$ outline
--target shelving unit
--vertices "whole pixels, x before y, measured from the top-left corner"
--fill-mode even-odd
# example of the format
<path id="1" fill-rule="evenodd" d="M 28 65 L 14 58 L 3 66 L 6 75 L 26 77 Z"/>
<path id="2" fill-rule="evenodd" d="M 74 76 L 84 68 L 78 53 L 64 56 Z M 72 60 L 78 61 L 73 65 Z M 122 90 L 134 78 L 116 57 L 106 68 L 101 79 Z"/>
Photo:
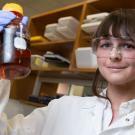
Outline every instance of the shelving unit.
<path id="1" fill-rule="evenodd" d="M 68 41 L 63 41 L 51 42 L 45 43 L 43 42 L 39 43 L 35 43 L 31 45 L 32 53 L 34 54 L 38 54 L 42 55 L 45 54 L 46 51 L 52 51 L 56 53 L 60 54 L 65 57 L 71 57 L 69 56 L 71 55 L 66 52 L 71 52 L 73 48 L 73 43 L 75 42 L 70 40 Z"/>
<path id="2" fill-rule="evenodd" d="M 82 13 L 84 9 L 84 2 L 82 2 L 73 5 L 58 9 L 44 13 L 37 15 L 32 17 L 30 21 L 29 28 L 30 32 L 32 33 L 31 36 L 36 36 L 40 35 L 40 36 L 44 37 L 43 35 L 45 30 L 45 26 L 48 24 L 54 23 L 58 23 L 57 22 L 60 17 L 71 16 L 75 17 L 79 22 L 82 20 Z M 55 41 L 43 42 L 35 43 L 31 44 L 32 48 L 32 53 L 35 54 L 37 53 L 41 55 L 45 54 L 46 51 L 53 51 L 55 53 L 59 54 L 64 57 L 72 61 L 72 54 L 74 50 L 74 45 L 76 40 L 77 40 L 77 36 L 76 39 L 75 40 L 67 40 L 59 41 L 53 42 Z M 80 25 L 78 28 L 77 34 L 78 36 L 78 34 L 80 30 Z M 62 71 L 66 69 L 60 68 L 58 68 Z M 56 69 L 58 69 L 57 67 Z M 71 64 L 72 66 L 72 63 Z M 46 69 L 45 70 L 46 72 Z"/>
<path id="3" fill-rule="evenodd" d="M 26 78 L 21 80 L 14 81 L 13 84 L 11 95 L 12 98 L 20 99 L 27 102 L 29 95 L 31 95 L 32 91 L 33 91 L 36 80 L 37 74 L 40 72 L 44 72 L 44 76 L 40 78 L 45 78 L 45 82 L 49 81 L 47 80 L 49 75 L 49 80 L 53 82 L 54 78 L 57 80 L 57 84 L 62 81 L 66 79 L 66 82 L 71 82 L 72 80 L 80 82 L 81 81 L 85 86 L 85 81 L 87 82 L 92 81 L 91 73 L 93 75 L 97 69 L 93 68 L 87 68 L 81 69 L 77 68 L 76 64 L 75 55 L 75 50 L 80 47 L 89 47 L 91 44 L 91 39 L 90 35 L 86 33 L 81 29 L 81 24 L 82 26 L 83 22 L 87 15 L 103 12 L 108 12 L 121 8 L 134 8 L 135 6 L 135 1 L 133 0 L 124 0 L 126 1 L 120 0 L 115 1 L 113 0 L 86 0 L 83 2 L 79 3 L 62 8 L 51 11 L 36 15 L 30 18 L 29 29 L 31 36 L 43 36 L 45 28 L 46 25 L 52 23 L 56 23 L 60 17 L 71 16 L 72 16 L 79 20 L 80 24 L 78 28 L 77 33 L 75 40 L 68 40 L 58 41 L 56 42 L 52 41 L 44 42 L 46 41 L 31 43 L 31 48 L 32 54 L 37 54 L 41 55 L 45 54 L 46 51 L 52 51 L 56 53 L 61 55 L 70 60 L 71 63 L 70 63 L 69 67 L 65 68 L 60 67 L 42 68 L 34 69 L 30 75 Z M 47 86 L 47 82 L 44 87 L 44 90 L 41 90 L 42 94 L 44 94 L 46 89 L 46 91 L 51 90 L 50 85 Z M 53 91 L 55 95 L 56 93 L 56 89 Z M 66 72 L 66 76 L 62 74 Z M 51 76 L 54 74 L 56 76 Z"/>
<path id="4" fill-rule="evenodd" d="M 135 8 L 135 1 L 133 0 L 123 0 L 125 1 L 121 0 L 114 1 L 112 0 L 87 0 L 87 4 L 92 6 L 101 11 L 111 11 L 116 10 L 122 8 Z"/>

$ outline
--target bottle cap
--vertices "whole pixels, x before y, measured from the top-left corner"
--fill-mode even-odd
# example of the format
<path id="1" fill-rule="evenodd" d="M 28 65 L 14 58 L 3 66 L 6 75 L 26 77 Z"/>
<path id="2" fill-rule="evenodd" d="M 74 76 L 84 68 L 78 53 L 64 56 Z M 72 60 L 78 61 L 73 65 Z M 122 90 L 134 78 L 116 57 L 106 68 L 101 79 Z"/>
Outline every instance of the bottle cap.
<path id="1" fill-rule="evenodd" d="M 13 3 L 8 3 L 4 5 L 2 9 L 3 10 L 9 11 L 13 11 L 18 12 L 23 15 L 23 9 L 19 4 Z"/>

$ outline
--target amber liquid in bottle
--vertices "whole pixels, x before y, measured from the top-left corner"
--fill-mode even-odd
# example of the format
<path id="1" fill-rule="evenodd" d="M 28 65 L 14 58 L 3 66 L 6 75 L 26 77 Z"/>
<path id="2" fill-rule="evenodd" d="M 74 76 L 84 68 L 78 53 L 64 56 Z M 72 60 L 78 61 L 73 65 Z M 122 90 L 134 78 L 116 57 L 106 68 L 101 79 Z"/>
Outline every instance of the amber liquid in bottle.
<path id="1" fill-rule="evenodd" d="M 3 30 L 0 34 L 0 77 L 4 79 L 20 79 L 25 77 L 30 73 L 31 69 L 30 65 L 31 61 L 30 60 L 31 56 L 30 45 L 29 39 L 24 38 L 27 44 L 27 45 L 26 49 L 19 49 L 14 46 L 14 40 L 11 40 L 10 43 L 6 44 L 3 43 L 4 36 L 4 32 Z M 18 19 L 15 19 L 10 25 L 10 26 L 17 23 L 18 21 Z M 13 39 L 17 36 L 15 35 L 14 35 Z M 19 14 L 16 13 L 17 17 Z M 20 20 L 20 17 L 19 18 Z"/>

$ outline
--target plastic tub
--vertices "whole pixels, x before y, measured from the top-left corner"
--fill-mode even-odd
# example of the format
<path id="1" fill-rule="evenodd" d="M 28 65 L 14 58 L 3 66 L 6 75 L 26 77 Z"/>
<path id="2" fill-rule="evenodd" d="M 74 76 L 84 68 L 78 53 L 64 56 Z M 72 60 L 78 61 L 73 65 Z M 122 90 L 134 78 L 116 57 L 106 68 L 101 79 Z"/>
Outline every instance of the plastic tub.
<path id="1" fill-rule="evenodd" d="M 65 38 L 70 39 L 75 39 L 76 37 L 76 31 L 73 31 L 70 27 L 66 26 L 62 26 L 64 27 L 57 27 L 57 31 L 65 37 Z"/>
<path id="2" fill-rule="evenodd" d="M 62 17 L 58 19 L 58 26 L 60 27 L 65 26 L 69 27 L 75 31 L 76 31 L 79 25 L 79 21 L 74 17 L 72 16 L 68 16 L 66 17 Z"/>
<path id="3" fill-rule="evenodd" d="M 97 67 L 97 62 L 96 55 L 92 52 L 92 48 L 90 47 L 84 47 L 76 49 L 75 56 L 76 54 L 76 63 L 78 68 L 93 68 Z"/>

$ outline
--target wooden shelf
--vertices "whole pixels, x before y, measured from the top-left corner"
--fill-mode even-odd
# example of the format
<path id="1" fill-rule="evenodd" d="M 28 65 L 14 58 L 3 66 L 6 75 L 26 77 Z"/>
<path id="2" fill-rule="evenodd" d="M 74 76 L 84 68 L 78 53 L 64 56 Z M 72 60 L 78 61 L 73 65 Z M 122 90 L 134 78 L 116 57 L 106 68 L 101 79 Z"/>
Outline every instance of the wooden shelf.
<path id="1" fill-rule="evenodd" d="M 133 0 L 116 0 L 118 1 L 110 0 L 87 0 L 87 3 L 94 7 L 100 11 L 110 11 L 108 12 L 122 8 L 135 8 L 135 1 Z"/>
<path id="2" fill-rule="evenodd" d="M 53 52 L 62 54 L 67 57 L 69 55 L 63 51 L 69 51 L 67 52 L 72 51 L 74 42 L 73 40 L 67 40 L 69 41 L 64 41 L 50 42 L 46 42 L 32 43 L 31 45 L 31 49 L 33 54 L 45 54 L 46 51 L 53 51 Z"/>
<path id="3" fill-rule="evenodd" d="M 86 73 L 84 72 L 95 73 L 96 72 L 96 68 L 72 68 L 71 70 L 75 72 L 83 72 Z"/>
<path id="4" fill-rule="evenodd" d="M 75 4 L 65 7 L 50 11 L 40 14 L 34 16 L 30 18 L 29 29 L 31 36 L 39 36 L 43 37 L 45 29 L 45 26 L 52 23 L 57 23 L 59 18 L 68 16 L 72 16 L 76 18 L 80 23 L 80 25 L 78 26 L 76 38 L 73 40 L 59 41 L 53 42 L 51 41 L 47 42 L 43 40 L 43 42 L 39 42 L 31 43 L 31 48 L 32 54 L 35 54 L 42 55 L 46 53 L 46 51 L 51 51 L 55 53 L 55 54 L 59 54 L 71 61 L 70 62 L 70 64 L 68 68 L 59 67 L 37 68 L 33 69 L 34 74 L 31 73 L 27 78 L 20 80 L 15 80 L 11 92 L 12 97 L 16 99 L 23 99 L 24 103 L 40 107 L 44 105 L 27 101 L 27 100 L 30 94 L 31 95 L 34 88 L 35 83 L 40 72 L 42 73 L 42 75 L 40 79 L 44 80 L 48 79 L 48 80 L 53 82 L 60 81 L 55 85 L 55 89 L 59 82 L 63 82 L 65 83 L 68 79 L 68 82 L 75 81 L 83 82 L 83 83 L 87 82 L 92 81 L 96 71 L 96 68 L 77 68 L 76 63 L 75 53 L 76 49 L 80 48 L 81 47 L 90 47 L 91 45 L 91 40 L 90 35 L 84 32 L 81 28 L 81 26 L 86 18 L 87 15 L 103 12 L 109 12 L 119 8 L 135 8 L 135 1 L 133 0 L 116 0 L 118 1 L 110 0 L 84 0 L 84 1 L 77 4 Z M 41 88 L 41 92 L 47 91 L 49 93 L 54 87 L 48 83 L 47 85 L 47 82 L 42 90 Z"/>
<path id="5" fill-rule="evenodd" d="M 67 10 L 67 14 L 70 10 L 70 12 L 74 9 L 75 9 L 80 12 L 79 10 L 81 6 L 82 7 L 84 4 L 84 2 L 78 2 L 78 3 L 71 5 L 60 8 L 56 9 L 46 12 L 35 15 L 30 18 L 33 19 L 43 17 L 47 15 L 51 15 L 57 13 L 61 13 L 66 14 L 65 10 L 66 12 Z"/>
<path id="6" fill-rule="evenodd" d="M 25 100 L 19 100 L 21 103 L 34 106 L 37 107 L 43 107 L 47 105 L 38 103 Z"/>
<path id="7" fill-rule="evenodd" d="M 50 45 L 48 46 L 53 45 L 60 45 L 69 44 L 74 42 L 74 40 L 65 40 L 61 41 L 53 41 L 43 42 L 39 42 L 31 43 L 31 47 L 34 47 L 41 46 L 39 47 L 46 46 Z"/>
<path id="8" fill-rule="evenodd" d="M 134 8 L 135 6 L 135 2 L 134 0 L 130 0 L 130 2 L 127 0 L 117 0 L 117 2 L 116 2 L 113 0 L 84 0 L 86 1 L 82 2 L 68 6 L 50 11 L 33 16 L 30 21 L 29 28 L 31 35 L 34 36 L 38 35 L 43 36 L 45 28 L 46 25 L 52 23 L 57 23 L 59 18 L 62 17 L 68 16 L 72 16 L 79 20 L 80 24 L 80 25 L 78 28 L 77 35 L 75 40 L 59 41 L 54 42 L 48 41 L 50 42 L 44 42 L 32 43 L 31 45 L 31 49 L 33 54 L 37 54 L 41 55 L 45 54 L 46 51 L 52 51 L 61 55 L 67 58 L 71 61 L 70 68 L 71 71 L 90 72 L 95 72 L 95 70 L 93 69 L 78 69 L 76 66 L 75 50 L 80 47 L 87 47 L 91 46 L 91 44 L 90 35 L 86 34 L 81 28 L 81 26 L 86 18 L 86 16 L 91 14 L 103 12 L 109 12 L 119 8 Z M 69 69 L 59 68 L 55 67 L 57 68 L 41 69 L 38 70 L 50 71 L 55 70 L 53 71 L 67 70 Z"/>
<path id="9" fill-rule="evenodd" d="M 80 2 L 82 3 L 75 4 L 61 8 L 50 11 L 36 15 L 32 17 L 31 17 L 29 25 L 30 33 L 31 31 L 31 36 L 42 35 L 43 35 L 45 28 L 45 27 L 47 24 L 56 23 L 60 17 L 71 16 L 73 16 L 79 20 L 80 20 L 80 16 L 82 12 L 82 7 L 83 9 L 84 2 Z"/>
<path id="10" fill-rule="evenodd" d="M 61 67 L 57 67 L 51 68 L 53 67 L 48 67 L 46 68 L 32 68 L 33 71 L 55 71 L 53 72 L 57 71 L 59 72 L 62 71 L 70 71 L 68 70 L 70 69 Z"/>

